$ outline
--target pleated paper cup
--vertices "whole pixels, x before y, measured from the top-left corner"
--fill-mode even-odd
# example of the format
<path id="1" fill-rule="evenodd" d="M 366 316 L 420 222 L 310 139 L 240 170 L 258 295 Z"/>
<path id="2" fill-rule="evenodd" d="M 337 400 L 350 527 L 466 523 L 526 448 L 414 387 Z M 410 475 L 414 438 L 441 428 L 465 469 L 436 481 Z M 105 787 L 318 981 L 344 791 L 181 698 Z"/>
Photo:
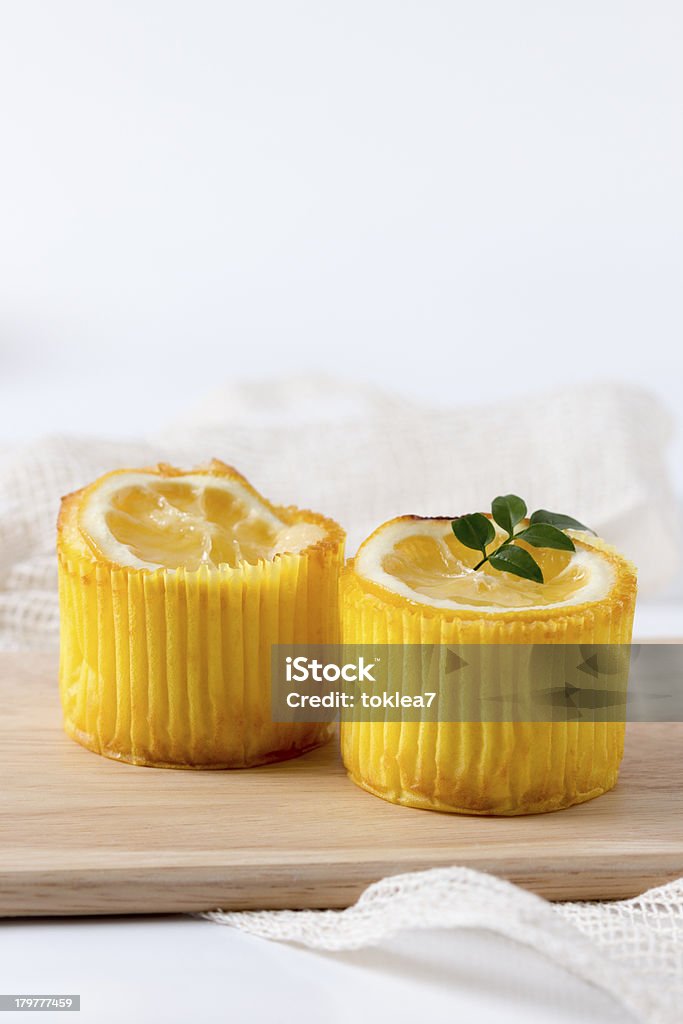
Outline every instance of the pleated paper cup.
<path id="1" fill-rule="evenodd" d="M 331 732 L 326 723 L 274 723 L 271 708 L 271 644 L 339 643 L 338 575 L 343 558 L 344 533 L 335 522 L 313 513 L 301 513 L 325 529 L 325 538 L 297 554 L 278 554 L 270 561 L 213 568 L 148 570 L 114 565 L 97 557 L 79 541 L 76 519 L 78 494 L 64 499 L 58 534 L 58 556 L 61 627 L 60 688 L 65 728 L 71 737 L 98 754 L 139 765 L 180 768 L 241 768 L 295 757 L 327 741 Z"/>
<path id="2" fill-rule="evenodd" d="M 341 721 L 342 758 L 351 779 L 365 790 L 393 803 L 441 811 L 485 815 L 511 815 L 558 810 L 596 797 L 614 787 L 623 753 L 625 724 L 621 721 L 387 721 Z M 340 586 L 344 644 L 379 645 L 529 645 L 550 644 L 577 645 L 630 644 L 636 592 L 636 573 L 628 562 L 609 552 L 617 569 L 615 582 L 606 599 L 589 604 L 536 611 L 506 611 L 498 613 L 452 612 L 411 601 L 359 578 L 351 561 L 342 575 Z M 496 654 L 487 648 L 480 660 L 482 693 L 489 684 L 485 666 Z"/>

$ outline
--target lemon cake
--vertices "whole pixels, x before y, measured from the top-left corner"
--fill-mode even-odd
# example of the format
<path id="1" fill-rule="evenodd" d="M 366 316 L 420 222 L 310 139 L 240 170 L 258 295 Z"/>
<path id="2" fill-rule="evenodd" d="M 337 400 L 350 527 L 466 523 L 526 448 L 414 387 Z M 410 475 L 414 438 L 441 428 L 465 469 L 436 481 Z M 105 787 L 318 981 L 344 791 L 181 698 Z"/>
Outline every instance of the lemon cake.
<path id="1" fill-rule="evenodd" d="M 81 744 L 98 753 L 135 764 L 187 768 L 230 768 L 251 766 L 295 756 L 327 740 L 330 727 L 323 723 L 273 723 L 271 711 L 271 645 L 277 643 L 335 643 L 339 641 L 338 576 L 343 557 L 344 533 L 336 523 L 316 513 L 271 505 L 234 469 L 214 459 L 207 468 L 185 472 L 166 465 L 140 470 L 117 470 L 63 499 L 57 527 L 61 625 L 60 687 L 66 732 Z"/>
<path id="2" fill-rule="evenodd" d="M 471 523 L 447 518 L 400 517 L 382 525 L 364 542 L 341 576 L 341 599 L 344 643 L 352 644 L 565 644 L 630 644 L 636 592 L 635 567 L 600 540 L 581 530 L 549 525 L 576 521 L 546 513 L 546 524 L 524 518 L 527 508 L 521 502 L 517 516 L 498 515 L 505 528 L 480 513 L 470 517 L 479 534 L 471 539 Z M 371 793 L 396 803 L 436 810 L 477 814 L 518 814 L 555 810 L 596 797 L 615 785 L 624 742 L 623 721 L 343 721 L 341 736 L 343 760 L 351 779 Z"/>

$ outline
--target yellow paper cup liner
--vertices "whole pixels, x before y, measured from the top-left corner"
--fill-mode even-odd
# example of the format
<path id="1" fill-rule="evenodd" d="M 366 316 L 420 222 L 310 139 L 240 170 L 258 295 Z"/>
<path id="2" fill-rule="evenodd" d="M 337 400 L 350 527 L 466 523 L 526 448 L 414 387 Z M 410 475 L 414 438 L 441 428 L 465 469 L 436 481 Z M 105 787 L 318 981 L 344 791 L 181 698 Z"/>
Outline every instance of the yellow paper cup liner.
<path id="1" fill-rule="evenodd" d="M 113 565 L 99 560 L 75 542 L 70 509 L 66 498 L 58 538 L 58 557 L 61 627 L 60 687 L 66 732 L 82 745 L 102 755 L 140 765 L 182 768 L 239 768 L 292 758 L 328 740 L 331 728 L 325 723 L 274 724 L 271 709 L 271 644 L 339 643 L 338 573 L 343 559 L 344 533 L 336 523 L 318 515 L 314 520 L 326 529 L 326 538 L 300 553 L 277 555 L 272 561 L 215 568 L 204 566 L 194 571 L 158 569 L 153 571 Z"/>
<path id="2" fill-rule="evenodd" d="M 487 722 L 341 721 L 342 757 L 350 778 L 365 790 L 393 803 L 434 810 L 482 815 L 510 815 L 558 810 L 593 798 L 614 787 L 623 753 L 625 724 L 618 721 Z M 630 644 L 635 603 L 636 579 L 632 565 L 610 553 L 617 566 L 617 579 L 609 595 L 603 601 L 566 608 L 481 614 L 447 611 L 410 601 L 359 578 L 351 561 L 342 574 L 340 585 L 344 644 L 564 644 Z"/>

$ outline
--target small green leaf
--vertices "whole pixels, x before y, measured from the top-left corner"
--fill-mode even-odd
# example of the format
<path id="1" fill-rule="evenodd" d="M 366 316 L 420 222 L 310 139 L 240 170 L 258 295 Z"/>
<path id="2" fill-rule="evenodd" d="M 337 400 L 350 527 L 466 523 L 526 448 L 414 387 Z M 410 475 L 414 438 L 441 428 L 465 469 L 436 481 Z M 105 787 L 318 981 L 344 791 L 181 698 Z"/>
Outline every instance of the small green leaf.
<path id="1" fill-rule="evenodd" d="M 535 559 L 524 549 L 510 545 L 497 550 L 489 557 L 489 562 L 493 568 L 505 572 L 540 583 L 544 582 L 542 571 Z"/>
<path id="2" fill-rule="evenodd" d="M 497 524 L 511 536 L 515 527 L 526 515 L 527 511 L 527 507 L 524 501 L 516 495 L 511 494 L 496 497 L 492 503 L 492 512 L 493 518 Z"/>
<path id="3" fill-rule="evenodd" d="M 554 526 L 548 524 L 538 523 L 521 531 L 515 536 L 515 540 L 522 540 L 535 547 L 574 551 L 575 546 L 571 538 Z"/>
<path id="4" fill-rule="evenodd" d="M 560 529 L 571 529 L 587 531 L 597 536 L 595 531 L 573 518 L 565 515 L 551 512 L 547 510 L 540 509 L 534 512 L 531 517 L 530 521 L 532 525 L 541 524 L 545 524 L 554 526 Z"/>
<path id="5" fill-rule="evenodd" d="M 479 512 L 456 518 L 451 524 L 453 532 L 458 540 L 465 546 L 471 549 L 479 551 L 486 556 L 486 546 L 495 538 L 495 530 L 490 520 L 484 515 Z"/>

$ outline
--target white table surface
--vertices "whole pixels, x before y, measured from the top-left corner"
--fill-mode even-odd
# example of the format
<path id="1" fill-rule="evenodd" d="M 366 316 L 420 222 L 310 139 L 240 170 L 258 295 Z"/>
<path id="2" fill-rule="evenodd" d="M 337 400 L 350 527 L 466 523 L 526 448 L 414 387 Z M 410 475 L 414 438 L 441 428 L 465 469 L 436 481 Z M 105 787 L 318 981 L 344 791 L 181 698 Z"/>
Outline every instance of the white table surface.
<path id="1" fill-rule="evenodd" d="M 0 926 L 0 988 L 5 992 L 78 993 L 81 997 L 80 1021 L 102 1024 L 124 1020 L 186 1024 L 191 1021 L 277 1022 L 281 1024 L 363 1024 L 368 1021 L 414 1024 L 418 1020 L 449 1024 L 456 1022 L 528 1024 L 628 1024 L 632 1019 L 610 996 L 582 982 L 533 951 L 501 937 L 478 931 L 408 931 L 376 948 L 344 953 L 322 953 L 291 945 L 270 942 L 212 922 L 175 916 L 148 918 L 5 921 Z M 27 1017 L 10 1011 L 2 1024 Z M 40 1020 L 58 1018 L 57 1012 L 46 1012 Z"/>

